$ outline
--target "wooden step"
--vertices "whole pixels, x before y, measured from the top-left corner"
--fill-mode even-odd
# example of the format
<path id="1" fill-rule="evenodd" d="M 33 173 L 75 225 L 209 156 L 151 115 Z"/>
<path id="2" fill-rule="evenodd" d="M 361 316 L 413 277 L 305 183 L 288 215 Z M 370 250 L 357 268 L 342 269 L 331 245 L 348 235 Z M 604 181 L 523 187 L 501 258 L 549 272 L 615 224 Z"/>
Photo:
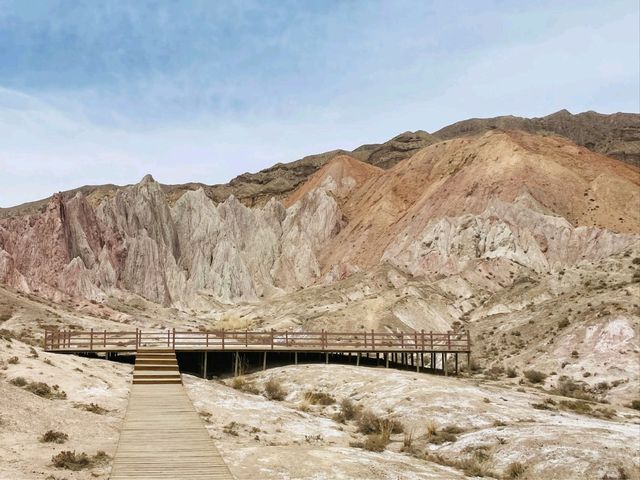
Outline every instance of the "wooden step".
<path id="1" fill-rule="evenodd" d="M 144 364 L 140 365 L 136 364 L 135 371 L 155 370 L 172 371 L 179 372 L 177 365 L 166 365 L 148 364 Z"/>
<path id="2" fill-rule="evenodd" d="M 175 358 L 137 358 L 136 361 L 136 365 L 148 365 L 152 364 L 159 365 L 179 365 Z"/>
<path id="3" fill-rule="evenodd" d="M 132 383 L 137 384 L 153 385 L 155 384 L 159 385 L 172 384 L 182 384 L 181 379 L 134 379 Z"/>

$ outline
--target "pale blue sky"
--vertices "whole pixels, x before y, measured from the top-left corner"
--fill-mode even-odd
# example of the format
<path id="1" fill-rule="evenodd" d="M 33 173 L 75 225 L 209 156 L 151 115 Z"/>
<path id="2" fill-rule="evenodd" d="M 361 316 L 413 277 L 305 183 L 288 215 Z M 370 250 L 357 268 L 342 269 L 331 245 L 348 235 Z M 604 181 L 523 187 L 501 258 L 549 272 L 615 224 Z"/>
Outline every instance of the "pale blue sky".
<path id="1" fill-rule="evenodd" d="M 508 114 L 537 117 L 565 108 L 573 112 L 592 110 L 603 112 L 638 111 L 640 82 L 639 0 L 581 1 L 284 1 L 58 1 L 0 0 L 0 207 L 13 205 L 85 184 L 136 182 L 147 172 L 166 184 L 193 181 L 221 184 L 236 175 L 322 151 L 384 141 L 402 131 L 422 129 L 432 131 L 460 119 Z"/>

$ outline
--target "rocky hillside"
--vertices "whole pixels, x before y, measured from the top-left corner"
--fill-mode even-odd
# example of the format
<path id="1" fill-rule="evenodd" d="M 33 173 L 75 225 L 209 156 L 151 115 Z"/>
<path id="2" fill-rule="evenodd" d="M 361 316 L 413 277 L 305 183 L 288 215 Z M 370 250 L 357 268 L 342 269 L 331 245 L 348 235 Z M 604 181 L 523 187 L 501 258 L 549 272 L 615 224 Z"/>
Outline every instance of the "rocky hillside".
<path id="1" fill-rule="evenodd" d="M 101 301 L 118 291 L 132 292 L 155 303 L 181 308 L 267 299 L 313 285 L 328 284 L 385 263 L 410 276 L 456 275 L 480 263 L 497 261 L 543 273 L 587 260 L 596 261 L 621 251 L 638 240 L 640 169 L 594 152 L 557 137 L 545 137 L 516 131 L 490 131 L 486 134 L 437 143 L 422 149 L 408 159 L 385 171 L 343 154 L 332 159 L 284 201 L 273 199 L 259 207 L 249 208 L 232 195 L 220 203 L 213 202 L 203 189 L 187 191 L 176 199 L 148 175 L 137 185 L 120 188 L 100 197 L 79 191 L 71 198 L 55 194 L 43 212 L 0 220 L 0 281 L 27 292 L 36 291 L 50 298 L 80 297 Z"/>

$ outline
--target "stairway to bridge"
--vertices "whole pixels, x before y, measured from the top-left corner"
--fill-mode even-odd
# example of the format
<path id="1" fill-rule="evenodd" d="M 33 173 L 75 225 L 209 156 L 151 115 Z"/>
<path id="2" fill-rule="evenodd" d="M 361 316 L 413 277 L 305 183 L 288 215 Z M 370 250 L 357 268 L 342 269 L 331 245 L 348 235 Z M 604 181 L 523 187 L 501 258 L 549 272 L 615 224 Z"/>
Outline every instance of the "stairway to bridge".
<path id="1" fill-rule="evenodd" d="M 179 479 L 183 480 L 234 479 L 208 434 L 203 422 L 195 410 L 183 387 L 174 350 L 165 349 L 140 349 L 137 353 L 129 402 L 113 463 L 110 480 L 122 480 Z"/>

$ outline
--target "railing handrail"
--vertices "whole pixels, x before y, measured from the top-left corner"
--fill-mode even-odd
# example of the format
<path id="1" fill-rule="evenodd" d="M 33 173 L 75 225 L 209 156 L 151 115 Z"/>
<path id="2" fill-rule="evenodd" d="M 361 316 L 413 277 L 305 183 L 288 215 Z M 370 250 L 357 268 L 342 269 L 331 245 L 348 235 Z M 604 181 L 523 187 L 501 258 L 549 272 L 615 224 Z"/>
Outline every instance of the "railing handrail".
<path id="1" fill-rule="evenodd" d="M 45 330 L 44 343 L 45 350 L 69 351 L 78 350 L 104 350 L 108 347 L 128 347 L 161 346 L 167 348 L 185 347 L 229 348 L 233 349 L 255 347 L 275 348 L 282 349 L 317 348 L 324 351 L 333 348 L 349 348 L 374 351 L 378 349 L 391 348 L 412 351 L 470 351 L 470 336 L 468 330 L 460 332 L 427 332 L 423 330 L 410 332 L 383 332 L 367 331 L 353 332 L 307 331 L 281 331 L 217 330 L 181 331 L 174 328 L 160 331 L 155 330 L 145 331 L 136 327 L 136 331 L 78 330 Z"/>

